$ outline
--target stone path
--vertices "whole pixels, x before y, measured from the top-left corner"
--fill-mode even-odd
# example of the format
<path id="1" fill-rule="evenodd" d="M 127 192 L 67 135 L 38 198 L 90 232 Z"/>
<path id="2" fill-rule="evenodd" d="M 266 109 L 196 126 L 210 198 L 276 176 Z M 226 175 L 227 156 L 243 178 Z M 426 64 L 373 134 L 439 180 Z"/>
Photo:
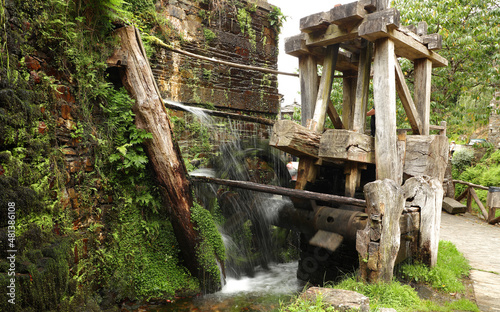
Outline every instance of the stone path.
<path id="1" fill-rule="evenodd" d="M 453 215 L 443 212 L 442 214 L 440 240 L 450 241 L 457 246 L 458 250 L 469 260 L 472 268 L 471 277 L 478 306 L 481 311 L 500 311 L 500 227 L 489 225 L 485 222 L 469 214 L 463 216 Z"/>

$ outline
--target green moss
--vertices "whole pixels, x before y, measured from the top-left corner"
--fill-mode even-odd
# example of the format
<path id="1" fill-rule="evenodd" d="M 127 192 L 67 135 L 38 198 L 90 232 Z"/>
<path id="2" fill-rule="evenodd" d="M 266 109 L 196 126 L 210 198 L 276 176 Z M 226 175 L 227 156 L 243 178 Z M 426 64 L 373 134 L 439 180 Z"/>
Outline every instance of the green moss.
<path id="1" fill-rule="evenodd" d="M 209 211 L 205 209 L 195 202 L 191 210 L 191 218 L 196 227 L 195 228 L 199 233 L 202 239 L 202 240 L 197 247 L 197 252 L 199 261 L 203 266 L 204 275 L 209 275 L 211 280 L 220 281 L 220 272 L 218 263 L 225 261 L 225 250 L 222 238 L 216 226 L 213 218 Z"/>

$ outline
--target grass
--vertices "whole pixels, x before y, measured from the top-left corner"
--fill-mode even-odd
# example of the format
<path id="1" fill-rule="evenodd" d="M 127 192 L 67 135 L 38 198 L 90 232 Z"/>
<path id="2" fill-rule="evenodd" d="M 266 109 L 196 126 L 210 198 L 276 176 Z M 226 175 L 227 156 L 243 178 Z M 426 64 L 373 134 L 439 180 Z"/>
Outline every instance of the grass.
<path id="1" fill-rule="evenodd" d="M 357 281 L 355 276 L 346 277 L 342 282 L 332 286 L 335 288 L 356 291 L 370 298 L 370 311 L 375 311 L 379 308 L 395 308 L 398 312 L 411 311 L 479 311 L 476 304 L 466 299 L 461 299 L 443 303 L 420 299 L 416 290 L 406 283 L 424 283 L 445 294 L 450 293 L 463 293 L 465 289 L 461 279 L 468 276 L 470 268 L 468 262 L 452 243 L 445 241 L 440 241 L 437 265 L 433 269 L 419 263 L 402 265 L 397 275 L 403 276 L 403 282 L 394 280 L 390 283 L 367 284 Z M 309 302 L 302 299 L 297 299 L 288 306 L 282 306 L 279 311 L 321 311 L 329 311 L 320 297 L 316 302 Z"/>

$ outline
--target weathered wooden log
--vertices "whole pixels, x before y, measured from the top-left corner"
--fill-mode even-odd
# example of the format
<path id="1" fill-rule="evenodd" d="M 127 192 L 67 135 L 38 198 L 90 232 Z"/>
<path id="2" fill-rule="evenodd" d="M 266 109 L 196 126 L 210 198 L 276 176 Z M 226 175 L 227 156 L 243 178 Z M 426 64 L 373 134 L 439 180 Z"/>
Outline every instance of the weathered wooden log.
<path id="1" fill-rule="evenodd" d="M 449 145 L 447 137 L 438 135 L 432 135 L 428 136 L 420 135 L 408 135 L 406 141 L 406 154 L 403 172 L 408 176 L 430 176 L 438 178 L 439 182 L 443 181 L 447 166 L 449 149 Z"/>
<path id="2" fill-rule="evenodd" d="M 365 185 L 364 189 L 367 205 L 367 211 L 370 220 L 366 229 L 358 232 L 357 237 L 356 248 L 362 261 L 360 261 L 360 273 L 362 278 L 370 282 L 384 281 L 388 282 L 392 281 L 394 265 L 399 251 L 401 234 L 399 221 L 405 205 L 405 199 L 403 189 L 392 180 L 386 179 L 372 182 Z M 370 232 L 377 232 L 377 228 L 381 234 L 375 236 Z"/>
<path id="3" fill-rule="evenodd" d="M 121 76 L 123 84 L 135 101 L 133 108 L 135 115 L 135 123 L 137 127 L 151 133 L 152 139 L 145 141 L 146 150 L 153 167 L 161 194 L 169 208 L 171 221 L 176 238 L 181 247 L 181 253 L 186 267 L 192 275 L 204 279 L 212 291 L 220 281 L 211 280 L 212 276 L 203 276 L 203 265 L 198 261 L 197 250 L 197 245 L 202 239 L 194 228 L 191 218 L 191 209 L 193 201 L 189 180 L 187 178 L 187 172 L 178 147 L 172 140 L 172 129 L 168 115 L 164 106 L 143 47 L 140 35 L 135 27 L 124 27 L 116 30 L 114 35 L 120 38 L 120 47 L 109 60 L 108 65 L 112 66 L 121 65 Z M 127 55 L 126 64 L 121 60 L 120 55 Z"/>
<path id="4" fill-rule="evenodd" d="M 267 193 L 280 195 L 302 199 L 314 200 L 338 204 L 352 205 L 362 207 L 366 207 L 366 201 L 358 199 L 340 196 L 329 194 L 319 193 L 296 189 L 291 189 L 283 187 L 262 184 L 246 181 L 242 181 L 228 180 L 215 178 L 196 176 L 189 177 L 192 182 L 210 183 L 245 189 Z"/>
<path id="5" fill-rule="evenodd" d="M 443 193 L 442 185 L 438 179 L 427 177 L 414 177 L 407 180 L 404 186 L 405 198 L 412 198 L 411 202 L 412 206 L 420 207 L 420 227 L 419 250 L 418 258 L 425 264 L 431 267 L 435 266 L 437 262 L 437 256 L 439 243 L 439 239 Z"/>
<path id="6" fill-rule="evenodd" d="M 368 135 L 361 133 L 343 129 L 329 129 L 323 133 L 320 140 L 318 156 L 330 160 L 345 160 L 364 163 L 375 163 L 374 142 L 374 138 Z"/>
<path id="7" fill-rule="evenodd" d="M 296 156 L 307 156 L 317 158 L 321 135 L 302 126 L 291 120 L 280 120 L 275 123 L 270 138 L 269 145 Z"/>

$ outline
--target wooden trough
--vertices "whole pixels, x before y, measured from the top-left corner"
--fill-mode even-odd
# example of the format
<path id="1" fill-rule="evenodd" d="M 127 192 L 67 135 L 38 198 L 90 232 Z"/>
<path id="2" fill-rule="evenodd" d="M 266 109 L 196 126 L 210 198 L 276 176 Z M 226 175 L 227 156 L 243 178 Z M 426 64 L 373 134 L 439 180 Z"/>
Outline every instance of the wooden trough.
<path id="1" fill-rule="evenodd" d="M 296 189 L 314 190 L 317 178 L 323 181 L 333 178 L 325 175 L 329 168 L 336 168 L 344 184 L 342 196 L 353 197 L 363 189 L 368 219 L 365 229 L 358 231 L 354 248 L 358 251 L 361 276 L 370 281 L 391 281 L 394 264 L 412 255 L 432 266 L 436 263 L 444 175 L 448 159 L 448 142 L 445 122 L 438 126 L 430 125 L 431 68 L 447 66 L 448 61 L 434 51 L 441 48 L 441 35 L 427 33 L 427 24 L 423 22 L 414 27 L 402 27 L 398 10 L 389 6 L 389 0 L 362 0 L 333 8 L 329 11 L 308 16 L 300 20 L 300 34 L 286 39 L 285 44 L 286 53 L 298 57 L 301 89 L 302 125 L 286 120 L 275 122 L 269 145 L 300 158 Z M 329 97 L 336 70 L 342 72 L 343 86 L 342 114 L 339 115 Z M 299 268 L 299 275 L 314 282 L 314 276 L 323 277 L 325 272 L 313 272 L 311 268 L 328 269 L 323 263 L 323 257 L 316 257 L 316 264 L 302 260 L 303 269 Z M 371 136 L 366 128 L 370 82 L 373 84 L 373 98 L 375 113 L 375 135 Z M 406 58 L 414 64 L 414 92 L 410 91 L 399 63 L 399 58 Z M 396 129 L 396 94 L 400 98 L 412 129 Z M 327 114 L 333 122 L 335 129 L 323 129 Z M 362 172 L 375 171 L 371 180 L 362 177 Z M 303 234 L 304 242 L 310 242 L 315 235 Z M 318 77 L 317 65 L 322 65 L 322 76 Z M 431 135 L 430 130 L 438 130 L 438 135 Z M 305 209 L 316 211 L 314 205 Z M 330 190 L 334 195 L 339 188 Z"/>

